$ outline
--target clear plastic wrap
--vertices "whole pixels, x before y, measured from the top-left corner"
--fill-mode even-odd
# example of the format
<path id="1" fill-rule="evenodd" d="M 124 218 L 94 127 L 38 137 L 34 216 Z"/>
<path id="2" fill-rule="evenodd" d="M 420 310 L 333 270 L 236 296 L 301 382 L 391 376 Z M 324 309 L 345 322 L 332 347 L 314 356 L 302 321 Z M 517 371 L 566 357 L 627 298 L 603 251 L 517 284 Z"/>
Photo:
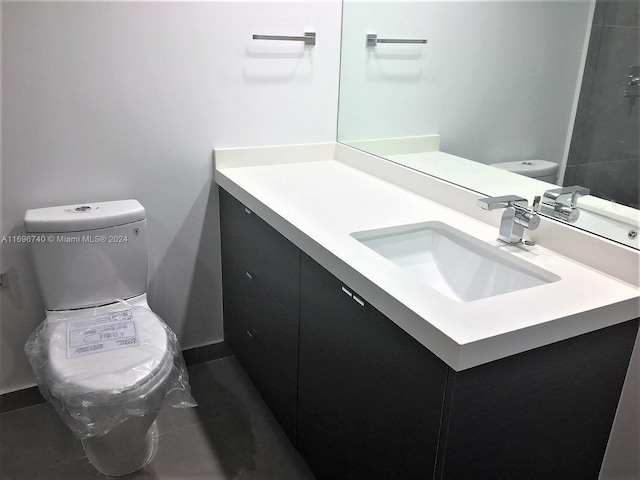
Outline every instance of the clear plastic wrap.
<path id="1" fill-rule="evenodd" d="M 175 333 L 149 309 L 122 301 L 107 307 L 66 312 L 49 316 L 30 336 L 25 346 L 25 352 L 34 371 L 40 392 L 52 405 L 79 440 L 104 435 L 132 416 L 140 417 L 160 410 L 165 407 L 189 408 L 197 405 L 191 394 L 187 371 Z"/>

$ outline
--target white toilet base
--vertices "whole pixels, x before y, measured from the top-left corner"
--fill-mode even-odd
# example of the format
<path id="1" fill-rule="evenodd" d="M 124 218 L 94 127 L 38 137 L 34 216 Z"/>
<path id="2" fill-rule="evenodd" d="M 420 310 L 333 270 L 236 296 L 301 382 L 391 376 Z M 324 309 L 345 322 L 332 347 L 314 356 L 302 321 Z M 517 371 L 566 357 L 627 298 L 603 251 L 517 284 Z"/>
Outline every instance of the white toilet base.
<path id="1" fill-rule="evenodd" d="M 141 417 L 132 417 L 127 420 L 104 436 L 92 437 L 82 440 L 84 450 L 90 462 L 100 473 L 110 476 L 122 476 L 133 472 L 143 467 L 151 461 L 156 454 L 158 439 L 157 426 L 155 420 L 159 413 L 155 412 Z"/>

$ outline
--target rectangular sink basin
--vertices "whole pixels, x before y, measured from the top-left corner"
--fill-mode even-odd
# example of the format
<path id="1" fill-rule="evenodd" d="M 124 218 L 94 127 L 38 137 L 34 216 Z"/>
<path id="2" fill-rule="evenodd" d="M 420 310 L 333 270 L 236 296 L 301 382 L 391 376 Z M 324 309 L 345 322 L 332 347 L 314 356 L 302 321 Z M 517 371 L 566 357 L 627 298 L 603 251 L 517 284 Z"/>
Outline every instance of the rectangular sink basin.
<path id="1" fill-rule="evenodd" d="M 468 302 L 550 283 L 559 280 L 558 276 L 473 237 L 465 233 L 440 222 L 434 221 L 352 233 L 352 237 L 390 261 L 417 279 L 450 298 L 460 302 Z"/>

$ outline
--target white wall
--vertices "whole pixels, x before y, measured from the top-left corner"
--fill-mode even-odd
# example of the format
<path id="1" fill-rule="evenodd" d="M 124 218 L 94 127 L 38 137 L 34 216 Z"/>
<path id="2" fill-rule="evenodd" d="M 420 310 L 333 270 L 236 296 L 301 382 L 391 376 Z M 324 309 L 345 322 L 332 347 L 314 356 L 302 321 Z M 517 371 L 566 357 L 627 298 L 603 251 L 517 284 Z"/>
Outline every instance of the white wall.
<path id="1" fill-rule="evenodd" d="M 212 186 L 212 147 L 262 145 L 335 141 L 341 8 L 340 2 L 234 2 L 196 3 L 113 3 L 109 2 L 33 3 L 2 3 L 2 31 L 2 235 L 24 234 L 22 220 L 26 209 L 71 203 L 136 198 L 147 208 L 150 248 L 149 303 L 176 332 L 184 349 L 222 340 L 219 234 L 216 190 Z M 0 394 L 33 385 L 33 378 L 22 349 L 28 335 L 45 318 L 26 245 L 2 243 L 0 265 L 9 272 L 10 286 L 0 289 Z M 317 46 L 305 48 L 301 43 L 252 41 L 253 33 L 300 35 L 308 28 L 317 31 Z"/>
<path id="2" fill-rule="evenodd" d="M 559 163 L 563 160 L 567 136 L 570 132 L 573 107 L 592 5 L 590 1 L 513 1 L 373 1 L 345 0 L 340 101 L 339 140 L 344 141 L 440 134 L 442 151 L 485 163 L 541 158 Z M 380 44 L 374 48 L 365 47 L 366 33 L 377 33 L 380 38 L 415 38 L 428 40 L 427 45 L 400 45 Z"/>

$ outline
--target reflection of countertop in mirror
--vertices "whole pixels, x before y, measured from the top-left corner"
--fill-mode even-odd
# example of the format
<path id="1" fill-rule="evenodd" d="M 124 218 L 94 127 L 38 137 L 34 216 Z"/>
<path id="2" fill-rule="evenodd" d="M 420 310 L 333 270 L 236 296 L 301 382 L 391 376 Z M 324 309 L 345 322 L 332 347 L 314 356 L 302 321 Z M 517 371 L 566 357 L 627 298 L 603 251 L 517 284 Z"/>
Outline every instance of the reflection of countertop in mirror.
<path id="1" fill-rule="evenodd" d="M 521 196 L 528 198 L 528 192 L 540 192 L 540 185 L 544 184 L 543 188 L 554 188 L 553 185 L 506 171 L 441 151 L 429 151 L 413 153 L 389 155 L 384 156 L 389 160 L 468 188 L 493 196 L 509 194 L 516 192 Z M 526 193 L 521 193 L 521 189 Z"/>
<path id="2" fill-rule="evenodd" d="M 587 211 L 600 216 L 605 216 L 612 220 L 632 226 L 636 228 L 640 227 L 640 211 L 630 207 L 590 195 L 582 196 L 577 199 L 577 206 L 583 211 Z"/>
<path id="3" fill-rule="evenodd" d="M 484 212 L 475 206 L 476 195 L 396 165 L 382 166 L 390 174 L 383 179 L 354 167 L 360 160 L 351 161 L 348 155 L 363 155 L 354 149 L 332 144 L 305 146 L 216 150 L 216 182 L 246 205 L 301 249 L 456 370 L 460 370 L 625 321 L 640 316 L 640 288 L 540 246 L 505 246 L 496 241 L 497 227 L 478 220 L 478 216 L 486 215 L 486 222 L 493 223 L 498 217 L 495 212 Z M 421 283 L 353 238 L 351 234 L 355 232 L 427 221 L 440 221 L 510 254 L 560 277 L 556 282 L 470 302 L 457 302 Z M 454 210 L 397 185 L 400 178 L 405 182 L 431 182 L 427 190 L 450 189 L 466 203 Z M 601 245 L 604 250 L 626 248 L 590 237 L 583 245 Z M 637 263 L 639 253 L 628 249 L 623 254 Z M 458 212 L 466 210 L 474 213 L 475 218 Z M 612 250 L 611 258 L 617 258 L 620 252 Z"/>
<path id="4" fill-rule="evenodd" d="M 510 172 L 441 151 L 425 151 L 421 152 L 383 155 L 386 159 L 487 195 L 494 196 L 517 194 L 531 201 L 537 195 L 541 195 L 547 190 L 558 187 L 552 184 Z M 640 214 L 637 210 L 594 197 L 589 195 L 580 201 L 581 213 L 574 226 L 596 233 L 629 246 L 640 249 L 640 237 L 629 238 L 628 234 L 631 229 L 637 229 L 640 224 Z"/>

